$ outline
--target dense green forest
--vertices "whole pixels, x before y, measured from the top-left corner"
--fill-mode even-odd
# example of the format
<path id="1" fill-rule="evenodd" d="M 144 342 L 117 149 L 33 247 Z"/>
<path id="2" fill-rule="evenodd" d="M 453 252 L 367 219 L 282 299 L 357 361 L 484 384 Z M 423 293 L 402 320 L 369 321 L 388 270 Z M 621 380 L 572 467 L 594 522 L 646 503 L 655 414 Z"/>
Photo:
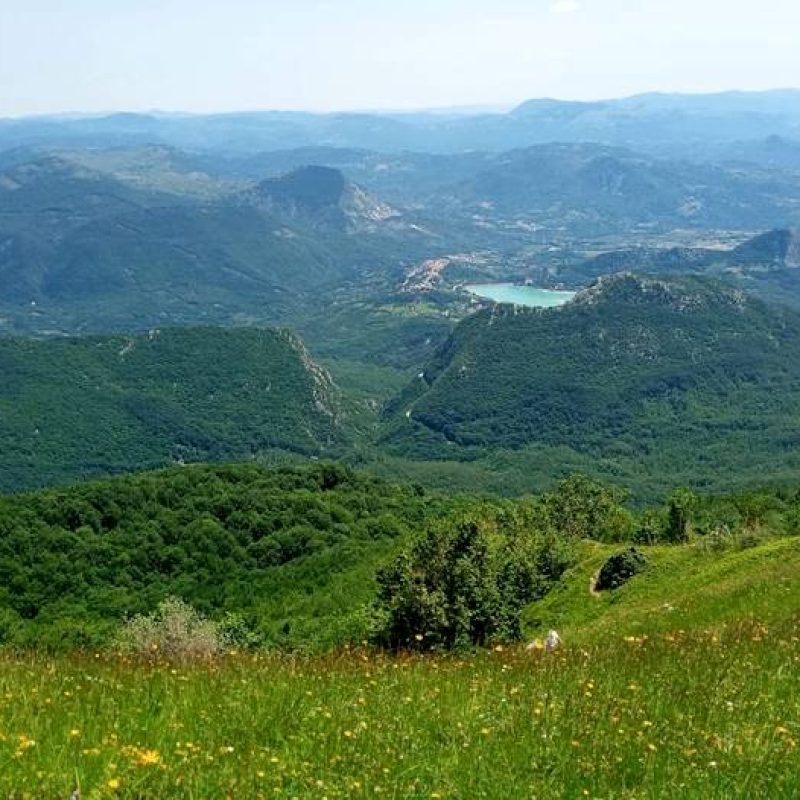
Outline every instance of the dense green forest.
<path id="1" fill-rule="evenodd" d="M 291 334 L 268 329 L 167 329 L 142 335 L 35 340 L 0 337 L 0 491 L 62 482 L 76 477 L 132 471 L 184 461 L 246 459 L 277 451 L 309 456 L 336 450 L 346 438 L 342 400 L 327 373 L 312 361 L 301 342 Z"/>
<path id="2" fill-rule="evenodd" d="M 580 476 L 569 477 L 543 494 L 515 500 L 427 492 L 415 484 L 392 484 L 332 463 L 270 469 L 254 465 L 188 466 L 0 498 L 0 642 L 61 648 L 107 646 L 127 616 L 149 612 L 168 597 L 179 597 L 216 621 L 238 644 L 277 646 L 316 650 L 367 639 L 394 646 L 430 648 L 516 639 L 521 633 L 520 615 L 529 604 L 545 596 L 575 559 L 576 545 L 584 539 L 606 542 L 679 543 L 695 537 L 721 543 L 740 535 L 795 534 L 800 530 L 800 492 L 755 492 L 733 496 L 696 496 L 686 490 L 674 492 L 659 505 L 638 511 L 629 505 L 627 493 Z"/>
<path id="3" fill-rule="evenodd" d="M 732 287 L 699 277 L 638 278 L 624 275 L 604 277 L 561 309 L 543 310 L 491 305 L 455 324 L 444 303 L 408 301 L 376 307 L 366 303 L 328 308 L 327 319 L 305 321 L 325 368 L 319 366 L 294 334 L 254 328 L 169 329 L 131 336 L 0 340 L 0 490 L 30 489 L 83 477 L 134 471 L 182 462 L 332 457 L 388 478 L 415 480 L 430 488 L 492 492 L 511 496 L 544 489 L 556 479 L 577 470 L 631 489 L 639 501 L 656 501 L 675 485 L 729 492 L 769 482 L 791 483 L 800 465 L 797 436 L 800 378 L 800 314 L 770 306 Z"/>
<path id="4" fill-rule="evenodd" d="M 364 610 L 374 592 L 374 571 L 415 531 L 451 510 L 479 501 L 456 500 L 428 494 L 418 486 L 395 486 L 329 463 L 312 467 L 270 470 L 253 465 L 192 466 L 80 484 L 73 487 L 0 498 L 0 574 L 3 641 L 24 644 L 39 643 L 58 647 L 85 646 L 106 642 L 125 615 L 148 611 L 168 596 L 180 596 L 207 614 L 236 613 L 236 625 L 247 629 L 259 642 L 301 644 L 315 649 L 367 634 Z"/>

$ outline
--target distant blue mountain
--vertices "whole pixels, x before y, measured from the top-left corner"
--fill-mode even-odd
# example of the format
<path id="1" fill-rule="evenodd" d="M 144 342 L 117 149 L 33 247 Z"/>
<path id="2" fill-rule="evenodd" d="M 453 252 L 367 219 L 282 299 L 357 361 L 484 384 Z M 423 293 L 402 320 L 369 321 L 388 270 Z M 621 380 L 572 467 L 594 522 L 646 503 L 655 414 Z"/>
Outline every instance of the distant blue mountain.
<path id="1" fill-rule="evenodd" d="M 800 140 L 800 90 L 789 89 L 764 92 L 731 92 L 707 95 L 647 94 L 617 100 L 582 102 L 541 99 L 526 101 L 508 113 L 354 113 L 320 114 L 272 111 L 213 115 L 117 114 L 101 117 L 42 117 L 0 120 L 0 149 L 45 144 L 64 146 L 102 146 L 159 143 L 188 148 L 250 152 L 310 146 L 365 148 L 388 152 L 408 150 L 448 153 L 476 150 L 500 151 L 540 143 L 557 141 L 574 142 L 586 141 L 649 148 L 683 142 L 731 142 L 777 136 Z"/>

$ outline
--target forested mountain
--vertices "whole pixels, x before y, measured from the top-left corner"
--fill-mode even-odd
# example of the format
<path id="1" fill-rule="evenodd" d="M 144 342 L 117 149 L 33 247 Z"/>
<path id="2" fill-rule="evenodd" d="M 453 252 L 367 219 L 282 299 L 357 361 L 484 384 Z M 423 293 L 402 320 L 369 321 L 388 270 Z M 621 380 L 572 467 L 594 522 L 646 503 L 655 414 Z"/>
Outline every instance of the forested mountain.
<path id="1" fill-rule="evenodd" d="M 746 269 L 760 267 L 769 269 L 788 270 L 800 268 L 800 229 L 779 229 L 762 234 L 736 247 L 725 261 L 729 265 Z"/>
<path id="2" fill-rule="evenodd" d="M 800 261 L 794 225 L 800 224 L 800 182 L 792 161 L 796 116 L 793 92 L 697 98 L 650 96 L 600 103 L 531 102 L 505 114 L 314 115 L 273 113 L 212 116 L 120 115 L 104 118 L 0 121 L 0 183 L 0 335 L 124 334 L 124 338 L 3 343 L 5 357 L 31 362 L 22 405 L 8 399 L 9 486 L 45 483 L 78 475 L 159 465 L 177 457 L 226 458 L 271 448 L 314 454 L 335 446 L 386 471 L 410 456 L 457 462 L 451 475 L 441 468 L 434 483 L 518 491 L 538 486 L 568 466 L 626 478 L 643 459 L 652 465 L 649 488 L 684 482 L 713 481 L 679 448 L 692 438 L 729 465 L 712 480 L 745 482 L 757 467 L 742 461 L 744 429 L 765 427 L 756 452 L 778 477 L 791 462 L 790 429 L 794 349 L 763 366 L 750 361 L 794 328 L 794 318 L 744 301 L 739 317 L 721 300 L 707 313 L 671 318 L 668 305 L 649 307 L 654 291 L 624 291 L 613 280 L 555 315 L 498 310 L 469 315 L 486 304 L 463 290 L 471 283 L 504 281 L 580 289 L 602 276 L 627 271 L 662 275 L 685 273 L 714 277 L 764 298 L 800 306 Z M 230 429 L 202 429 L 207 410 L 178 402 L 155 432 L 118 399 L 117 385 L 135 377 L 112 358 L 89 368 L 114 436 L 66 419 L 60 429 L 74 439 L 40 447 L 19 415 L 33 397 L 61 398 L 67 372 L 36 367 L 74 357 L 123 350 L 129 333 L 179 326 L 284 326 L 299 334 L 359 405 L 359 446 L 348 450 L 338 427 L 302 423 L 310 406 L 302 398 L 280 441 L 272 436 L 278 406 L 253 427 L 235 433 L 256 395 L 229 414 Z M 218 386 L 234 385 L 241 377 L 236 333 L 193 331 L 203 340 L 183 354 L 204 366 L 205 353 L 225 350 Z M 728 342 L 749 376 L 726 384 L 720 376 L 738 375 L 715 349 L 717 324 L 732 331 Z M 418 381 L 393 404 L 389 423 L 375 420 L 384 402 L 420 371 L 435 381 Z M 599 330 L 614 330 L 614 354 L 603 351 L 586 327 L 595 306 Z M 708 347 L 702 362 L 674 336 L 683 331 Z M 680 284 L 682 294 L 710 298 L 717 290 L 708 284 Z M 474 348 L 456 382 L 446 362 Z M 752 327 L 754 315 L 785 326 L 782 332 Z M 751 423 L 767 382 L 776 390 L 763 397 L 769 412 Z M 646 369 L 636 348 L 654 347 Z M 125 446 L 105 448 L 121 430 Z M 549 464 L 542 449 L 561 449 Z M 477 469 L 464 481 L 466 458 Z M 533 377 L 540 362 L 548 380 Z M 508 361 L 501 333 L 509 332 Z M 65 394 L 86 389 L 79 380 Z M 530 338 L 514 325 L 531 326 Z M 165 388 L 148 388 L 163 399 Z"/>
<path id="3" fill-rule="evenodd" d="M 401 288 L 409 270 L 422 262 L 455 253 L 472 262 L 487 255 L 497 263 L 530 264 L 523 250 L 532 242 L 570 244 L 581 237 L 603 235 L 630 240 L 668 235 L 675 227 L 699 232 L 727 228 L 771 228 L 800 220 L 800 184 L 790 172 L 691 165 L 593 144 L 554 144 L 499 154 L 434 155 L 373 153 L 326 148 L 294 151 L 251 161 L 186 153 L 162 147 L 44 153 L 18 150 L 0 166 L 0 332 L 95 332 L 137 329 L 169 324 L 298 323 L 335 292 L 340 303 L 382 297 Z M 556 278 L 579 284 L 610 270 L 604 264 L 576 266 Z M 307 156 L 319 158 L 322 164 L 295 166 Z M 379 191 L 384 188 L 400 202 L 382 200 Z M 293 168 L 278 174 L 256 171 Z"/>
<path id="4" fill-rule="evenodd" d="M 793 138 L 772 134 L 761 138 L 728 142 L 715 142 L 697 143 L 690 148 L 676 143 L 671 149 L 674 154 L 692 161 L 709 162 L 746 167 L 756 165 L 771 169 L 789 169 L 796 172 L 800 169 L 800 133 Z"/>
<path id="5" fill-rule="evenodd" d="M 719 163 L 703 163 L 675 153 L 660 155 L 590 142 L 540 144 L 500 153 L 482 152 L 443 154 L 405 152 L 395 153 L 328 147 L 309 147 L 255 154 L 186 152 L 166 147 L 57 151 L 54 158 L 77 169 L 115 179 L 129 187 L 160 192 L 162 196 L 219 199 L 251 189 L 249 199 L 290 222 L 317 225 L 322 206 L 349 208 L 348 218 L 376 221 L 398 220 L 405 208 L 436 222 L 437 232 L 458 240 L 471 232 L 469 224 L 476 217 L 489 235 L 493 226 L 510 216 L 528 220 L 553 232 L 579 233 L 628 230 L 632 228 L 668 230 L 679 225 L 698 229 L 733 228 L 755 229 L 777 227 L 798 219 L 797 168 L 719 159 Z M 10 164 L 23 157 L 47 159 L 47 150 L 7 154 Z M 354 230 L 375 232 L 375 224 Z"/>
<path id="6" fill-rule="evenodd" d="M 62 649 L 106 643 L 125 615 L 145 611 L 169 595 L 180 595 L 205 612 L 235 614 L 227 619 L 240 634 L 254 633 L 260 641 L 321 649 L 365 634 L 364 608 L 375 594 L 375 569 L 401 547 L 411 532 L 460 502 L 426 495 L 413 487 L 396 486 L 332 465 L 268 470 L 253 464 L 214 467 L 195 466 L 87 483 L 73 487 L 0 498 L 0 643 L 48 645 Z"/>
<path id="7" fill-rule="evenodd" d="M 739 170 L 650 157 L 623 149 L 587 144 L 549 144 L 508 152 L 473 177 L 452 188 L 449 196 L 457 207 L 464 207 L 490 225 L 494 217 L 515 218 L 537 227 L 577 234 L 630 231 L 668 231 L 680 226 L 698 229 L 771 227 L 800 220 L 800 189 L 796 176 L 760 170 Z"/>
<path id="8" fill-rule="evenodd" d="M 563 270 L 559 275 L 559 279 L 578 284 L 584 284 L 600 276 L 627 271 L 655 274 L 693 274 L 715 276 L 767 299 L 794 306 L 800 305 L 800 236 L 794 228 L 772 230 L 749 239 L 730 249 L 712 248 L 670 247 L 652 248 L 642 247 L 605 253 Z"/>
<path id="9" fill-rule="evenodd" d="M 395 212 L 330 169 L 307 169 L 265 182 L 255 188 L 204 198 L 180 192 L 167 175 L 161 188 L 152 176 L 140 183 L 89 169 L 65 158 L 46 157 L 9 168 L 0 177 L 0 329 L 71 332 L 145 328 L 161 324 L 251 321 L 276 322 L 348 283 L 392 282 L 403 258 L 413 259 L 416 252 L 426 252 L 428 236 L 412 225 L 394 224 Z M 338 187 L 336 198 L 325 195 L 330 186 Z"/>
<path id="10" fill-rule="evenodd" d="M 128 471 L 185 461 L 244 459 L 275 451 L 312 455 L 336 451 L 345 439 L 342 401 L 328 374 L 313 362 L 298 339 L 289 333 L 270 330 L 197 328 L 156 331 L 141 335 L 35 340 L 0 337 L 0 491 L 47 484 L 85 476 Z"/>
<path id="11" fill-rule="evenodd" d="M 777 478 L 800 466 L 796 449 L 800 402 L 800 314 L 768 306 L 735 289 L 698 279 L 660 279 L 618 275 L 601 280 L 560 309 L 544 310 L 497 305 L 465 319 L 421 374 L 391 406 L 386 444 L 396 453 L 419 458 L 478 459 L 498 450 L 519 451 L 535 445 L 553 472 L 576 455 L 587 457 L 597 471 L 610 475 L 629 469 L 673 483 L 687 480 L 699 485 L 746 483 L 756 476 Z"/>

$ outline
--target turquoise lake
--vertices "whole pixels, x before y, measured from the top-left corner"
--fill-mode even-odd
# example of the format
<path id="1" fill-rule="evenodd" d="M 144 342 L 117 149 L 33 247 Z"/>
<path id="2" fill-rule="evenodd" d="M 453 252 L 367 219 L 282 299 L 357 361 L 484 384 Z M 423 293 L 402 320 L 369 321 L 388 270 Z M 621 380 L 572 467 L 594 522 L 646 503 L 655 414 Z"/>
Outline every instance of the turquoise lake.
<path id="1" fill-rule="evenodd" d="M 569 301 L 575 296 L 575 292 L 549 290 L 531 286 L 506 283 L 496 283 L 494 284 L 482 284 L 468 285 L 464 287 L 469 292 L 479 297 L 501 303 L 506 303 L 529 307 L 548 308 L 560 306 Z"/>

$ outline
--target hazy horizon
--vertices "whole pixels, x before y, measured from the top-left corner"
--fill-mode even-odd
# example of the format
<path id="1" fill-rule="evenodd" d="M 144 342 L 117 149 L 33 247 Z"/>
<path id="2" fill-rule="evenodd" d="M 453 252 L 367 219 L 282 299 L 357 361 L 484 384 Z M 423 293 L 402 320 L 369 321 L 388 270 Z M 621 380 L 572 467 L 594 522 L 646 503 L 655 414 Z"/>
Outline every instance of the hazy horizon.
<path id="1" fill-rule="evenodd" d="M 760 91 L 790 86 L 800 73 L 800 56 L 795 33 L 800 27 L 800 6 L 790 0 L 765 0 L 757 8 L 740 2 L 675 0 L 669 6 L 650 0 L 634 5 L 627 0 L 495 0 L 487 10 L 485 0 L 407 0 L 403 7 L 379 7 L 367 0 L 342 0 L 333 7 L 319 0 L 300 0 L 290 8 L 273 0 L 231 0 L 224 7 L 209 0 L 144 0 L 114 7 L 101 0 L 73 0 L 68 7 L 53 0 L 6 0 L 0 10 L 0 117 L 154 111 L 199 114 L 270 110 L 325 112 L 406 111 L 471 107 L 509 108 L 531 97 L 591 101 L 655 92 L 701 94 L 729 91 Z"/>
<path id="2" fill-rule="evenodd" d="M 800 92 L 799 86 L 777 86 L 763 89 L 745 90 L 736 88 L 724 89 L 712 92 L 672 92 L 656 90 L 639 92 L 633 95 L 605 96 L 589 99 L 580 99 L 569 97 L 539 96 L 524 97 L 509 103 L 442 106 L 356 108 L 345 108 L 329 109 L 258 107 L 203 111 L 193 111 L 184 109 L 146 108 L 132 110 L 125 108 L 112 108 L 87 111 L 79 109 L 37 113 L 0 115 L 3 119 L 46 118 L 62 118 L 66 119 L 99 118 L 117 115 L 146 115 L 170 117 L 177 117 L 271 113 L 291 113 L 317 115 L 359 114 L 391 115 L 416 114 L 467 115 L 475 113 L 493 114 L 504 114 L 529 101 L 542 101 L 562 103 L 596 103 L 622 101 L 638 97 L 653 96 L 708 97 L 714 96 L 773 94 L 787 92 Z"/>

